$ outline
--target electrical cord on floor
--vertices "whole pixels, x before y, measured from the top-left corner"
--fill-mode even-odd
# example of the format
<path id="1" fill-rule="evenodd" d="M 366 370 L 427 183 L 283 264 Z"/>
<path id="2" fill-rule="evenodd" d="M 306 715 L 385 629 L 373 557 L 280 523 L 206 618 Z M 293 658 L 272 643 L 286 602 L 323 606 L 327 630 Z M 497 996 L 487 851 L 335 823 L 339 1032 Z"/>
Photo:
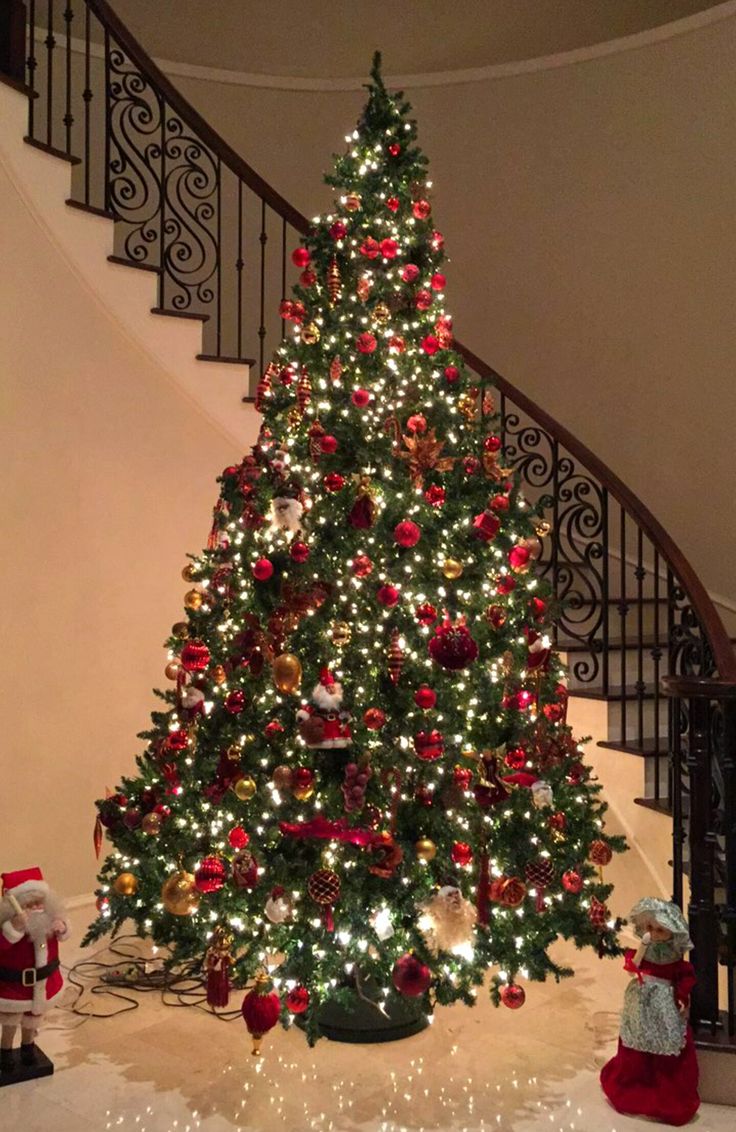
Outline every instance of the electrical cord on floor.
<path id="1" fill-rule="evenodd" d="M 240 1010 L 217 1010 L 207 1004 L 205 982 L 198 971 L 195 963 L 184 963 L 170 967 L 165 966 L 168 954 L 153 957 L 141 955 L 137 949 L 142 941 L 135 935 L 120 936 L 88 958 L 82 959 L 65 970 L 67 983 L 76 993 L 71 1000 L 61 1004 L 61 1009 L 81 1017 L 80 1025 L 89 1018 L 112 1018 L 139 1008 L 140 1002 L 137 995 L 159 991 L 162 1004 L 169 1007 L 194 1007 L 223 1021 L 231 1021 L 241 1016 Z M 116 1008 L 105 1012 L 89 1009 L 89 1003 L 83 1003 L 85 996 L 107 996 L 122 1004 Z"/>

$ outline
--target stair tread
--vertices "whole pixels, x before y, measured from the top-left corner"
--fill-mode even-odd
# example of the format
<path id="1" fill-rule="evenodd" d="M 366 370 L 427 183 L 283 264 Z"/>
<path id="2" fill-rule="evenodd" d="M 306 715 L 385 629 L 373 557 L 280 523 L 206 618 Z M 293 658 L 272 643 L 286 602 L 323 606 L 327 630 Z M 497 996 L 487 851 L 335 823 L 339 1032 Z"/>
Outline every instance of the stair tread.
<path id="1" fill-rule="evenodd" d="M 142 262 L 138 262 L 129 258 L 111 254 L 106 257 L 109 262 L 128 267 L 160 274 L 160 268 L 151 264 Z"/>
<path id="2" fill-rule="evenodd" d="M 586 698 L 619 701 L 624 700 L 638 702 L 639 694 L 632 686 L 609 685 L 608 690 L 604 691 L 602 687 L 592 686 L 578 686 L 568 685 L 568 695 Z M 644 700 L 653 700 L 655 696 L 655 691 L 652 685 L 648 684 L 641 697 Z"/>
<path id="3" fill-rule="evenodd" d="M 251 358 L 200 353 L 196 355 L 197 360 L 213 362 L 218 362 L 230 364 L 238 364 L 250 367 L 255 366 L 255 359 Z"/>
<path id="4" fill-rule="evenodd" d="M 151 308 L 151 313 L 156 315 L 193 320 L 197 320 L 205 322 L 210 320 L 211 315 L 188 311 L 179 311 L 174 309 L 158 307 Z"/>
<path id="5" fill-rule="evenodd" d="M 24 141 L 28 144 L 51 155 L 67 162 L 73 165 L 77 165 L 81 164 L 81 158 L 34 138 L 25 135 Z"/>
<path id="6" fill-rule="evenodd" d="M 635 804 L 668 817 L 672 816 L 672 809 L 670 800 L 665 798 L 656 799 L 650 798 L 634 798 Z"/>
<path id="7" fill-rule="evenodd" d="M 115 214 L 107 209 L 100 207 L 72 198 L 68 198 L 65 202 L 68 206 L 114 222 L 116 218 Z"/>
<path id="8" fill-rule="evenodd" d="M 643 757 L 664 756 L 668 755 L 668 740 L 667 736 L 660 736 L 658 743 L 656 737 L 646 737 L 641 740 L 637 739 L 599 740 L 596 745 L 602 748 L 615 750 Z"/>
<path id="9" fill-rule="evenodd" d="M 574 652 L 591 651 L 590 643 L 567 637 L 559 638 L 555 647 L 560 651 Z M 608 637 L 608 650 L 627 648 L 627 651 L 636 649 L 640 646 L 638 640 L 627 637 Z M 650 636 L 644 638 L 641 643 L 642 648 L 666 647 L 668 642 L 666 633 L 660 639 Z M 603 650 L 603 637 L 597 634 L 594 638 L 601 646 L 601 655 Z"/>

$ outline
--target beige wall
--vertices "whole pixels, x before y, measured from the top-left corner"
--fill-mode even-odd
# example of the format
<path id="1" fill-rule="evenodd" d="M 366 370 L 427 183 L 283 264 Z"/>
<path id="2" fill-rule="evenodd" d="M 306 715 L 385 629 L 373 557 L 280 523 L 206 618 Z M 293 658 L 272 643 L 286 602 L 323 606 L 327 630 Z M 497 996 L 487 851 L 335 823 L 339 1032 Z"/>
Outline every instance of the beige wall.
<path id="1" fill-rule="evenodd" d="M 96 866 L 92 845 L 93 801 L 133 768 L 133 757 L 142 747 L 135 734 L 145 727 L 155 701 L 150 688 L 165 686 L 163 642 L 173 621 L 179 618 L 185 586 L 179 575 L 187 553 L 203 547 L 217 490 L 214 477 L 239 453 L 173 386 L 169 377 L 130 343 L 68 267 L 2 174 L 0 188 L 3 269 L 0 273 L 0 397 L 3 554 L 0 570 L 3 636 L 1 652 L 3 698 L 0 869 L 40 864 L 60 891 L 73 894 L 92 890 Z"/>
<path id="2" fill-rule="evenodd" d="M 734 228 L 736 121 L 733 76 L 736 59 L 736 20 L 730 19 L 665 41 L 583 63 L 471 84 L 409 89 L 435 183 L 435 211 L 452 257 L 447 291 L 459 336 L 582 438 L 641 496 L 681 545 L 711 589 L 735 599 L 736 529 L 733 524 L 736 330 L 732 310 L 736 284 L 736 237 Z M 325 208 L 330 198 L 320 176 L 360 109 L 362 94 L 268 90 L 180 78 L 175 80 L 186 95 L 278 190 L 309 215 Z M 320 74 L 320 55 L 314 55 L 310 74 Z M 243 70 L 256 70 L 253 59 L 243 58 Z M 390 72 L 390 44 L 384 54 Z"/>

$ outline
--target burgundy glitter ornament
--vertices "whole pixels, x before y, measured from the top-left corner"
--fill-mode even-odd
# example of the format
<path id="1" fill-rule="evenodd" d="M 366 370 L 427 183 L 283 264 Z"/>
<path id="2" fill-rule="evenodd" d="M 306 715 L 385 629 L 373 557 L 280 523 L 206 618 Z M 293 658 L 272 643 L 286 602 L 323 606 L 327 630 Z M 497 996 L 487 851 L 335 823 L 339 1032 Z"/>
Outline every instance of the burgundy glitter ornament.
<path id="1" fill-rule="evenodd" d="M 385 203 L 387 208 L 392 212 L 395 213 L 397 212 L 400 206 L 400 202 L 398 198 L 394 196 L 390 196 L 392 197 L 387 198 Z"/>
<path id="2" fill-rule="evenodd" d="M 445 367 L 444 374 L 446 381 L 450 384 L 454 384 L 459 380 L 460 374 L 458 367 L 452 365 Z"/>
<path id="3" fill-rule="evenodd" d="M 419 997 L 430 987 L 432 975 L 429 967 L 419 961 L 414 955 L 407 953 L 395 962 L 392 974 L 392 980 L 395 987 L 400 993 L 408 997 Z"/>
<path id="4" fill-rule="evenodd" d="M 372 259 L 376 259 L 380 254 L 380 247 L 377 241 L 372 237 L 367 237 L 360 247 L 360 252 L 365 258 Z"/>
<path id="5" fill-rule="evenodd" d="M 430 639 L 428 647 L 429 653 L 433 660 L 443 668 L 453 671 L 464 669 L 478 657 L 478 647 L 466 626 L 464 617 L 460 617 L 453 623 L 446 614 L 443 622 L 435 628 L 435 635 Z"/>
<path id="6" fill-rule="evenodd" d="M 287 1009 L 293 1014 L 302 1014 L 309 1008 L 310 996 L 308 991 L 304 986 L 298 985 L 287 991 L 286 1002 Z"/>
<path id="7" fill-rule="evenodd" d="M 376 350 L 377 344 L 377 340 L 374 335 L 368 332 L 361 333 L 356 340 L 356 346 L 359 352 L 366 354 L 371 354 Z"/>
<path id="8" fill-rule="evenodd" d="M 360 554 L 355 556 L 352 561 L 351 566 L 352 571 L 355 576 L 361 578 L 370 575 L 373 569 L 373 563 L 369 556 L 364 554 Z"/>
<path id="9" fill-rule="evenodd" d="M 376 731 L 381 729 L 386 723 L 386 715 L 380 708 L 374 707 L 370 707 L 364 712 L 363 719 L 365 726 L 370 730 Z"/>
<path id="10" fill-rule="evenodd" d="M 414 700 L 417 706 L 424 710 L 432 709 L 436 704 L 437 700 L 436 692 L 427 685 L 423 685 L 417 689 L 414 695 Z"/>
<path id="11" fill-rule="evenodd" d="M 575 870 L 567 870 L 562 877 L 562 884 L 564 889 L 571 894 L 579 894 L 583 887 L 583 877 Z"/>
<path id="12" fill-rule="evenodd" d="M 353 404 L 358 408 L 365 408 L 369 403 L 371 399 L 371 395 L 369 391 L 361 388 L 353 391 L 351 398 Z"/>
<path id="13" fill-rule="evenodd" d="M 416 281 L 420 274 L 419 267 L 412 263 L 405 265 L 405 266 L 402 272 L 402 280 L 407 283 L 411 283 Z"/>
<path id="14" fill-rule="evenodd" d="M 390 608 L 396 605 L 400 598 L 400 591 L 393 585 L 386 583 L 379 588 L 376 594 L 376 598 L 379 603 L 385 607 Z"/>
<path id="15" fill-rule="evenodd" d="M 460 866 L 466 866 L 470 864 L 473 858 L 472 850 L 469 844 L 459 841 L 455 841 L 451 850 L 451 858 L 454 863 Z"/>
<path id="16" fill-rule="evenodd" d="M 273 565 L 269 559 L 265 558 L 261 558 L 256 561 L 252 568 L 252 573 L 254 578 L 259 581 L 266 581 L 273 575 L 274 569 Z"/>
<path id="17" fill-rule="evenodd" d="M 310 554 L 310 549 L 308 545 L 300 540 L 291 544 L 289 553 L 293 561 L 300 564 L 306 562 Z"/>
<path id="18" fill-rule="evenodd" d="M 431 214 L 431 203 L 425 199 L 420 199 L 413 202 L 412 206 L 412 210 L 414 217 L 420 220 L 426 220 Z"/>
<path id="19" fill-rule="evenodd" d="M 335 240 L 342 240 L 347 234 L 348 229 L 344 222 L 339 220 L 333 223 L 329 229 L 330 236 Z"/>
<path id="20" fill-rule="evenodd" d="M 226 867 L 222 859 L 216 856 L 209 856 L 202 860 L 195 872 L 195 885 L 199 892 L 207 894 L 219 891 L 225 883 L 227 875 Z"/>
<path id="21" fill-rule="evenodd" d="M 421 349 L 429 356 L 433 356 L 440 348 L 440 343 L 437 337 L 433 335 L 427 335 L 422 340 L 420 344 Z"/>
<path id="22" fill-rule="evenodd" d="M 228 841 L 231 847 L 237 849 L 242 849 L 248 845 L 250 838 L 246 831 L 240 826 L 235 826 L 230 831 L 228 835 Z"/>
<path id="23" fill-rule="evenodd" d="M 431 603 L 424 603 L 416 607 L 415 612 L 415 617 L 420 624 L 427 626 L 433 624 L 437 617 L 437 610 Z"/>
<path id="24" fill-rule="evenodd" d="M 345 478 L 339 473 L 333 472 L 327 474 L 324 478 L 323 483 L 326 490 L 332 493 L 335 493 L 341 490 L 345 484 Z"/>
<path id="25" fill-rule="evenodd" d="M 394 239 L 387 237 L 380 242 L 380 251 L 382 256 L 387 259 L 394 259 L 398 253 L 399 248 L 398 244 Z"/>
<path id="26" fill-rule="evenodd" d="M 524 1004 L 526 996 L 524 989 L 515 984 L 509 984 L 502 987 L 500 994 L 500 1001 L 507 1007 L 511 1009 L 518 1009 Z"/>
<path id="27" fill-rule="evenodd" d="M 234 715 L 240 714 L 245 709 L 245 695 L 243 691 L 239 689 L 233 689 L 224 700 L 224 705 L 225 710 Z"/>
<path id="28" fill-rule="evenodd" d="M 444 750 L 444 739 L 442 734 L 438 730 L 434 729 L 428 732 L 422 730 L 416 734 L 413 741 L 416 754 L 419 759 L 426 762 L 432 762 L 442 757 Z"/>
<path id="29" fill-rule="evenodd" d="M 446 497 L 446 489 L 436 484 L 431 484 L 424 492 L 424 497 L 427 503 L 434 507 L 439 507 L 444 504 Z"/>

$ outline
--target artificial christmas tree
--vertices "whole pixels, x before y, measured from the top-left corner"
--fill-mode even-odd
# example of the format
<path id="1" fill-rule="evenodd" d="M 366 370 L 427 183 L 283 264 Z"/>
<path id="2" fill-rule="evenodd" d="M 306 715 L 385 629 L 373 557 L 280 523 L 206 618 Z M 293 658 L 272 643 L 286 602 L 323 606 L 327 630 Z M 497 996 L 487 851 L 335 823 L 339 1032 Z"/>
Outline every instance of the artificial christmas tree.
<path id="1" fill-rule="evenodd" d="M 426 169 L 406 103 L 385 91 L 376 61 L 366 110 L 327 182 L 337 191 L 334 206 L 292 255 L 300 280 L 279 310 L 293 325 L 259 383 L 255 405 L 264 416 L 258 443 L 240 465 L 225 469 L 208 547 L 185 568 L 187 618 L 173 628 L 167 674 L 175 684 L 153 721 L 137 776 L 99 804 L 99 817 L 115 847 L 100 872 L 99 917 L 87 935 L 93 940 L 132 916 L 140 932 L 173 947 L 173 960 L 204 959 L 215 935 L 233 941 L 229 980 L 242 986 L 269 962 L 284 1021 L 297 1014 L 312 1041 L 328 1006 L 371 1000 L 376 1016 L 390 1014 L 397 995 L 417 1001 L 423 1018 L 437 1002 L 472 1001 L 489 970 L 492 998 L 516 1009 L 525 1000 L 519 981 L 565 975 L 547 953 L 558 934 L 612 955 L 619 951 L 605 903 L 609 890 L 588 857 L 593 843 L 620 850 L 624 842 L 603 834 L 603 807 L 565 719 L 564 673 L 550 643 L 552 598 L 533 568 L 546 528 L 524 499 L 504 457 L 492 401 L 473 385 L 453 343 L 452 320 L 444 309 L 443 237 L 434 225 Z"/>

